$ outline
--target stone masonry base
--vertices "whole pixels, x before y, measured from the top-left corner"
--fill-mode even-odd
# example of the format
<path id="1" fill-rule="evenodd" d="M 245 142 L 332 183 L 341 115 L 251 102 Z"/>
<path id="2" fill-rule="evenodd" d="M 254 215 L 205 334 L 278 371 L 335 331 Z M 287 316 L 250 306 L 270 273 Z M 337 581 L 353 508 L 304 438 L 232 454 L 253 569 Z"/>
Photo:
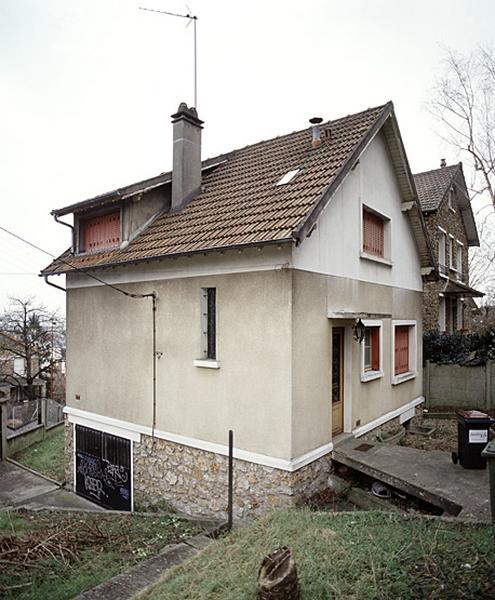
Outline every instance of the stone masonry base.
<path id="1" fill-rule="evenodd" d="M 146 508 L 156 505 L 164 504 L 179 511 L 200 516 L 225 518 L 227 513 L 228 457 L 190 447 L 142 435 L 141 444 L 134 444 L 134 493 L 135 505 Z M 273 507 L 288 507 L 297 505 L 327 485 L 327 480 L 331 470 L 331 459 L 329 454 L 294 472 L 290 472 L 234 459 L 234 487 L 233 496 L 235 517 L 240 518 L 260 515 Z"/>
<path id="2" fill-rule="evenodd" d="M 227 515 L 228 476 L 228 457 L 156 438 L 142 435 L 140 443 L 133 443 L 133 492 L 135 509 L 146 510 L 154 507 L 163 510 L 174 510 L 193 515 L 225 519 Z M 234 516 L 238 518 L 258 516 L 275 507 L 291 507 L 302 503 L 317 492 L 326 487 L 331 468 L 331 453 L 293 472 L 289 472 L 241 460 L 234 459 L 234 488 L 233 492 Z M 74 472 L 73 425 L 65 420 L 65 473 L 67 489 L 74 489 Z"/>

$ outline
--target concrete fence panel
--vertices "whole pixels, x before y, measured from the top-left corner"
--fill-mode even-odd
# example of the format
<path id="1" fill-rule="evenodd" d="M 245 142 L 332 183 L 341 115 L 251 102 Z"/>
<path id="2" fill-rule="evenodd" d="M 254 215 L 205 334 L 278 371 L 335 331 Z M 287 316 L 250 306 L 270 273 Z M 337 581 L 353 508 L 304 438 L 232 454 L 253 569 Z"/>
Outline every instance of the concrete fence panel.
<path id="1" fill-rule="evenodd" d="M 452 364 L 437 364 L 428 362 L 425 368 L 425 390 L 426 406 L 430 408 L 477 409 L 485 411 L 490 410 L 495 410 L 495 362 L 489 362 L 485 365 L 472 367 Z"/>

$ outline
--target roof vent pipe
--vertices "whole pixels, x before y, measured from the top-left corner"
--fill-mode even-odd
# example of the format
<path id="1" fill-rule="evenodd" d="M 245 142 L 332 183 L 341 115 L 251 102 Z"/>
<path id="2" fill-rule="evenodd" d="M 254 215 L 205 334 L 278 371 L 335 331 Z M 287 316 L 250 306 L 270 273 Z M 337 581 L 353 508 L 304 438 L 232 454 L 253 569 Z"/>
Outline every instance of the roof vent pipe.
<path id="1" fill-rule="evenodd" d="M 442 158 L 440 162 L 440 167 L 442 168 L 446 167 L 446 159 L 444 158 Z"/>
<path id="2" fill-rule="evenodd" d="M 320 126 L 323 120 L 321 117 L 312 117 L 309 121 L 312 125 L 312 148 L 316 148 L 322 144 Z"/>

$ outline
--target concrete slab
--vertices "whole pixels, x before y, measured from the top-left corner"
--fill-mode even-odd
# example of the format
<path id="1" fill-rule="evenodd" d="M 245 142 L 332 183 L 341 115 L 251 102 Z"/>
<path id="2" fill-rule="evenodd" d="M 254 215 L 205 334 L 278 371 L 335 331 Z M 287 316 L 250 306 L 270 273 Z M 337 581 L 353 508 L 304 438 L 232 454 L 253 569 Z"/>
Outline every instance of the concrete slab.
<path id="1" fill-rule="evenodd" d="M 75 600 L 125 600 L 133 598 L 136 594 L 145 588 L 159 581 L 165 572 L 173 566 L 180 564 L 196 555 L 199 550 L 184 543 L 166 547 L 163 552 L 137 565 L 92 589 L 77 596 Z"/>
<path id="2" fill-rule="evenodd" d="M 106 509 L 72 492 L 65 489 L 59 488 L 35 497 L 30 498 L 28 502 L 23 503 L 26 508 L 34 510 L 45 508 L 66 509 L 72 509 L 96 512 L 104 512 Z"/>
<path id="3" fill-rule="evenodd" d="M 342 442 L 333 450 L 333 460 L 346 465 L 392 487 L 417 497 L 443 509 L 446 513 L 470 519 L 490 522 L 489 485 L 488 470 L 469 470 L 452 463 L 450 452 L 426 451 L 384 444 L 364 444 L 360 439 L 350 439 Z M 359 446 L 371 446 L 365 450 L 358 450 Z"/>
<path id="4" fill-rule="evenodd" d="M 0 461 L 0 505 L 16 505 L 23 504 L 33 497 L 37 496 L 57 490 L 59 486 L 41 477 L 14 465 L 6 461 Z"/>

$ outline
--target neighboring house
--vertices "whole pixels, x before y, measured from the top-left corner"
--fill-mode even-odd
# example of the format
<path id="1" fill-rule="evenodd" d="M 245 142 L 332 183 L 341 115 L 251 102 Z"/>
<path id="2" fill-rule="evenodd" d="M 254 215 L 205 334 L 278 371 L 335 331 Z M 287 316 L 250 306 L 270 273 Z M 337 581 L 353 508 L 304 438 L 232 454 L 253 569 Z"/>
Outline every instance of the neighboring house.
<path id="1" fill-rule="evenodd" d="M 472 297 L 483 297 L 482 293 L 469 286 L 469 272 L 468 247 L 479 246 L 479 239 L 461 163 L 447 167 L 442 159 L 442 166 L 438 169 L 413 175 L 432 248 L 434 258 L 440 277 L 437 281 L 425 282 L 424 307 L 424 329 L 451 333 L 461 331 L 470 330 L 474 312 L 477 308 Z"/>
<path id="2" fill-rule="evenodd" d="M 67 454 L 71 461 L 66 473 L 78 492 L 108 506 L 130 509 L 134 501 L 144 505 L 165 501 L 182 511 L 221 516 L 227 504 L 226 465 L 228 430 L 235 431 L 235 511 L 238 516 L 262 512 L 271 506 L 293 504 L 327 485 L 333 444 L 347 434 L 360 436 L 390 419 L 409 420 L 422 400 L 422 280 L 434 271 L 424 223 L 392 103 L 322 124 L 313 118 L 313 127 L 269 140 L 201 162 L 201 123 L 194 109 L 182 104 L 173 116 L 173 171 L 52 212 L 56 219 L 74 214 L 73 246 L 42 272 L 47 277 L 65 272 L 67 289 Z M 131 294 L 155 294 L 155 298 L 129 297 L 105 285 L 103 281 Z"/>
<path id="3" fill-rule="evenodd" d="M 29 382 L 25 375 L 28 375 L 27 362 L 23 352 L 22 344 L 15 338 L 5 333 L 0 332 L 0 398 L 6 398 L 11 402 L 21 402 L 30 399 L 30 395 L 28 392 Z M 45 392 L 45 383 L 40 377 L 36 377 L 32 382 L 31 396 L 35 398 L 41 398 Z M 39 369 L 39 358 L 36 356 L 31 359 L 31 373 L 36 373 Z"/>

